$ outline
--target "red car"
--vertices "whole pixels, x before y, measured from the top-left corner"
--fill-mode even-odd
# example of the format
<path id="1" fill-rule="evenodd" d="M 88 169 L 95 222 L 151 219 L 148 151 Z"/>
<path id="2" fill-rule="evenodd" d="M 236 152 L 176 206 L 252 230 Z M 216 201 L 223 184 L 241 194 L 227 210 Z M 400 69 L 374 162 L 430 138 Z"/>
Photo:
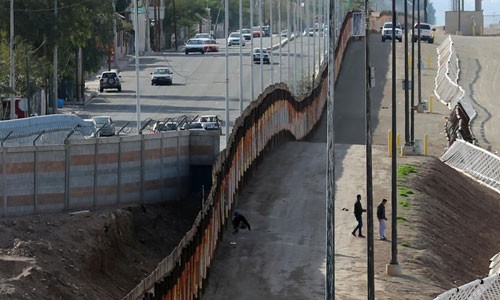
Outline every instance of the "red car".
<path id="1" fill-rule="evenodd" d="M 203 47 L 206 53 L 207 52 L 219 52 L 219 47 L 216 41 L 217 40 L 211 39 L 204 39 L 203 42 Z"/>
<path id="2" fill-rule="evenodd" d="M 261 35 L 264 36 L 263 32 L 259 29 L 258 28 L 254 28 L 253 30 L 252 28 L 252 37 L 260 37 Z"/>

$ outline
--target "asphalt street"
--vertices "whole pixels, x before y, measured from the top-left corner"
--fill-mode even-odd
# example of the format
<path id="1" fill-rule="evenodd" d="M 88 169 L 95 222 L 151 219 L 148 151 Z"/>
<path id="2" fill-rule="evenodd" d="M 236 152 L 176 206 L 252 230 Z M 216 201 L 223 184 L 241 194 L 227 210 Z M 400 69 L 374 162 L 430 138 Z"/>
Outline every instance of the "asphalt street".
<path id="1" fill-rule="evenodd" d="M 225 119 L 225 45 L 224 40 L 218 40 L 221 52 L 215 53 L 185 55 L 182 51 L 175 53 L 170 52 L 140 57 L 139 87 L 141 120 L 151 119 L 161 120 L 182 115 L 216 114 Z M 251 87 L 253 82 L 253 98 L 257 98 L 263 89 L 280 78 L 280 65 L 282 81 L 290 82 L 292 90 L 296 81 L 299 87 L 302 71 L 312 73 L 313 60 L 318 66 L 319 46 L 320 40 L 316 38 L 302 37 L 282 47 L 281 64 L 280 61 L 279 48 L 273 51 L 272 63 L 263 65 L 252 63 L 250 54 L 251 50 L 251 45 L 248 41 L 242 51 L 242 71 L 240 72 L 239 46 L 230 46 L 229 65 L 229 125 L 231 129 L 235 119 L 240 115 L 240 73 L 242 81 L 242 104 L 243 110 L 252 99 Z M 122 92 L 119 93 L 113 90 L 106 90 L 93 99 L 83 110 L 76 113 L 86 116 L 110 115 L 119 127 L 129 121 L 129 132 L 133 134 L 136 127 L 137 113 L 135 64 L 131 63 L 121 70 L 122 82 Z M 174 73 L 173 84 L 169 86 L 152 86 L 150 80 L 150 74 L 153 69 L 160 66 L 169 66 Z M 270 37 L 262 38 L 264 47 L 271 47 Z M 96 81 L 86 84 L 91 88 L 97 89 L 99 83 Z M 254 38 L 255 48 L 260 46 L 260 38 Z M 221 137 L 221 147 L 225 148 L 225 139 Z M 275 45 L 280 42 L 276 36 L 272 41 Z M 262 67 L 262 81 L 260 75 Z"/>

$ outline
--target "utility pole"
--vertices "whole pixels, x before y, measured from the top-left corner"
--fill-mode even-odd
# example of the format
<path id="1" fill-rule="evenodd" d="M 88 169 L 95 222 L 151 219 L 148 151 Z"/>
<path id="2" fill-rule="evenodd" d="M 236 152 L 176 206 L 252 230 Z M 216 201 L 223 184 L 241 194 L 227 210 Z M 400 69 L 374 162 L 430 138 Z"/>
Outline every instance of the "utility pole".
<path id="1" fill-rule="evenodd" d="M 117 58 L 116 52 L 117 46 L 117 34 L 116 27 L 117 29 L 116 22 L 116 4 L 117 0 L 113 0 L 112 2 L 113 8 L 113 36 L 114 34 L 113 43 L 113 60 L 115 68 L 117 66 L 117 62 L 116 58 Z"/>
<path id="2" fill-rule="evenodd" d="M 14 1 L 10 0 L 10 75 L 9 80 L 11 92 L 10 90 L 10 119 L 12 120 L 16 118 L 15 109 L 15 57 L 14 53 L 15 49 L 14 38 Z"/>
<path id="3" fill-rule="evenodd" d="M 365 18 L 366 22 L 365 31 L 365 103 L 366 145 L 366 182 L 367 204 L 367 283 L 368 300 L 375 300 L 374 267 L 374 250 L 373 217 L 373 189 L 372 166 L 372 143 L 371 108 L 371 100 L 370 96 L 371 78 L 375 74 L 371 74 L 371 70 L 369 56 L 369 45 L 368 41 L 369 37 L 369 19 L 368 0 L 365 0 Z M 395 24 L 393 24 L 393 36 L 392 43 L 395 44 Z"/>
<path id="4" fill-rule="evenodd" d="M 54 62 L 53 87 L 53 92 L 54 96 L 53 103 L 53 113 L 55 114 L 57 113 L 58 95 L 58 58 L 57 31 L 57 11 L 58 13 L 57 4 L 57 0 L 54 0 L 54 4 L 55 26 L 55 33 L 56 39 L 55 37 L 54 54 Z"/>
<path id="5" fill-rule="evenodd" d="M 135 0 L 135 5 L 134 22 L 135 28 L 134 32 L 135 54 L 135 64 L 136 86 L 136 116 L 137 128 L 138 134 L 140 134 L 141 126 L 141 116 L 140 93 L 140 88 L 139 65 L 139 34 L 138 36 L 139 28 L 138 16 L 139 12 L 138 5 L 139 5 L 138 0 Z"/>
<path id="6" fill-rule="evenodd" d="M 427 23 L 428 23 L 428 11 L 427 13 L 428 0 L 424 0 L 424 22 Z"/>
<path id="7" fill-rule="evenodd" d="M 174 34 L 174 46 L 176 52 L 178 50 L 178 46 L 177 29 L 176 12 L 175 0 L 172 0 L 173 8 L 173 16 Z"/>
<path id="8" fill-rule="evenodd" d="M 409 116 L 409 109 L 410 111 L 409 102 L 409 89 L 408 58 L 408 5 L 406 0 L 404 2 L 404 27 L 405 25 L 404 34 L 404 62 L 405 60 L 404 67 L 404 77 L 405 75 L 404 84 L 404 92 L 405 106 L 404 104 L 405 110 L 404 116 L 405 132 L 405 146 L 410 145 L 410 139 Z M 393 30 L 395 30 L 395 24 L 393 24 Z M 392 42 L 395 43 L 395 41 L 393 38 Z"/>

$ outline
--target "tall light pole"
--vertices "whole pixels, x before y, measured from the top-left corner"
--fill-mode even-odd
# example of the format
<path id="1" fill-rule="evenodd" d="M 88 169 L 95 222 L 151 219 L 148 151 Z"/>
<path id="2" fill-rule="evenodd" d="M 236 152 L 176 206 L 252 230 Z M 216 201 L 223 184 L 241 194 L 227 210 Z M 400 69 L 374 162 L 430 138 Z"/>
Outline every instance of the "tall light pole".
<path id="1" fill-rule="evenodd" d="M 292 29 L 290 17 L 291 0 L 286 0 L 287 6 L 287 37 L 286 35 L 287 41 L 287 84 L 290 88 L 291 86 L 291 62 L 290 64 L 291 55 L 290 46 L 292 33 Z"/>
<path id="2" fill-rule="evenodd" d="M 225 113 L 226 125 L 225 129 L 226 141 L 228 140 L 229 136 L 229 122 L 230 124 L 229 115 L 229 62 L 228 47 L 226 43 L 225 52 Z M 229 15 L 229 2 L 228 0 L 224 0 L 225 19 L 224 30 L 224 36 L 227 44 L 228 33 Z"/>
<path id="3" fill-rule="evenodd" d="M 405 48 L 404 57 L 404 77 L 405 75 L 404 84 L 404 92 L 405 106 L 404 104 L 405 110 L 404 117 L 405 117 L 404 121 L 405 127 L 405 145 L 410 145 L 410 139 L 409 116 L 409 87 L 408 56 L 408 17 L 407 19 L 408 13 L 408 5 L 406 0 L 404 2 L 404 27 L 405 25 L 404 34 L 404 50 Z M 395 39 L 391 41 L 395 44 Z"/>
<path id="4" fill-rule="evenodd" d="M 282 28 L 281 19 L 282 10 L 281 9 L 281 0 L 278 0 L 278 24 L 279 44 L 279 82 L 283 82 L 282 77 L 282 45 L 281 40 L 282 42 L 281 32 Z"/>
<path id="5" fill-rule="evenodd" d="M 309 8 L 310 3 L 309 0 L 305 0 L 305 8 L 306 22 L 307 42 L 307 77 L 305 78 L 309 79 L 310 73 L 311 75 L 310 62 L 310 41 L 311 39 L 309 35 L 309 31 L 311 27 L 310 22 L 310 6 Z M 314 30 L 313 33 L 313 38 L 312 38 L 314 41 Z M 309 83 L 307 79 L 307 85 L 309 85 Z"/>
<path id="6" fill-rule="evenodd" d="M 15 49 L 14 38 L 14 1 L 10 0 L 10 68 L 9 83 L 11 91 L 10 92 L 10 119 L 12 120 L 16 118 L 15 109 L 15 57 L 14 53 Z"/>
<path id="7" fill-rule="evenodd" d="M 239 47 L 239 109 L 240 115 L 243 111 L 243 73 L 242 54 L 242 43 L 244 42 L 244 38 L 242 34 L 243 25 L 242 20 L 242 0 L 239 0 L 239 40 L 240 38 Z"/>
<path id="8" fill-rule="evenodd" d="M 141 128 L 141 115 L 140 94 L 140 86 L 139 63 L 139 37 L 138 35 L 139 29 L 138 12 L 139 14 L 138 5 L 138 0 L 135 0 L 135 14 L 134 18 L 135 28 L 134 34 L 135 62 L 136 87 L 136 114 L 137 130 L 139 135 Z"/>
<path id="9" fill-rule="evenodd" d="M 263 47 L 262 42 L 263 36 L 262 38 L 263 32 L 263 24 L 262 15 L 263 3 L 261 3 L 265 0 L 258 0 L 259 2 L 259 29 L 260 49 L 260 54 L 261 52 L 260 59 L 260 93 L 262 93 L 264 89 L 263 72 Z"/>
<path id="10" fill-rule="evenodd" d="M 269 55 L 270 62 L 271 68 L 270 81 L 271 85 L 274 84 L 274 67 L 272 57 L 273 59 L 273 0 L 269 0 L 270 10 L 270 22 L 269 27 L 270 37 L 271 49 Z"/>
<path id="11" fill-rule="evenodd" d="M 297 31 L 298 25 L 298 8 L 297 10 L 298 4 L 298 0 L 294 0 L 296 1 L 294 7 L 294 56 L 293 54 L 294 60 L 294 73 L 293 71 L 294 77 L 294 85 L 293 83 L 294 89 L 294 95 L 297 96 L 298 94 L 298 87 L 297 78 L 298 74 L 297 69 L 297 39 L 300 34 L 301 33 Z"/>
<path id="12" fill-rule="evenodd" d="M 396 12 L 396 0 L 392 0 L 392 45 L 392 111 L 391 109 L 392 116 L 391 155 L 391 208 L 392 212 L 391 219 L 391 259 L 390 264 L 386 266 L 386 271 L 388 275 L 393 276 L 401 275 L 402 271 L 397 259 L 397 175 L 396 171 L 397 167 L 396 134 L 397 136 L 396 110 L 397 106 L 396 95 L 396 43 L 394 42 L 395 36 Z"/>
<path id="13" fill-rule="evenodd" d="M 328 44 L 329 50 L 328 61 L 328 86 L 327 109 L 327 147 L 326 194 L 326 271 L 325 294 L 325 300 L 335 300 L 335 243 L 335 233 L 334 229 L 335 219 L 334 207 L 335 199 L 335 146 L 334 142 L 335 138 L 334 99 L 335 95 L 334 89 L 335 85 L 335 38 L 332 38 L 333 34 L 333 29 L 335 25 L 335 19 L 334 15 L 335 9 L 335 1 L 329 0 L 329 25 Z"/>
<path id="14" fill-rule="evenodd" d="M 373 225 L 373 190 L 372 167 L 372 142 L 371 115 L 370 80 L 372 75 L 370 66 L 368 41 L 369 37 L 369 21 L 368 0 L 365 0 L 365 51 L 365 105 L 366 143 L 366 180 L 367 202 L 367 274 L 368 300 L 375 300 L 374 273 L 374 248 Z M 393 37 L 392 41 L 395 45 L 395 30 L 393 26 Z"/>
<path id="15" fill-rule="evenodd" d="M 57 37 L 56 37 L 55 41 L 54 50 L 54 54 L 53 61 L 54 65 L 53 82 L 53 92 L 54 96 L 53 103 L 53 113 L 55 114 L 57 113 L 58 97 L 58 52 Z M 57 0 L 54 0 L 54 8 L 55 24 L 56 22 L 55 28 L 55 32 L 57 36 L 57 34 Z"/>
<path id="16" fill-rule="evenodd" d="M 411 60 L 412 63 L 411 68 L 411 96 L 410 100 L 411 104 L 410 103 L 411 108 L 415 107 L 415 93 L 414 89 L 415 85 L 415 44 L 413 41 L 415 32 L 414 28 L 415 20 L 415 0 L 412 0 L 412 12 L 411 35 L 412 39 Z M 410 139 L 412 144 L 414 144 L 415 139 L 414 120 L 414 110 L 415 109 L 411 109 L 410 120 Z"/>
<path id="17" fill-rule="evenodd" d="M 250 0 L 250 20 L 251 40 L 251 53 L 253 53 L 254 45 L 253 29 L 254 23 L 254 0 Z M 254 65 L 253 58 L 252 56 L 251 63 L 251 74 L 250 78 L 251 82 L 251 101 L 255 100 L 254 93 Z"/>

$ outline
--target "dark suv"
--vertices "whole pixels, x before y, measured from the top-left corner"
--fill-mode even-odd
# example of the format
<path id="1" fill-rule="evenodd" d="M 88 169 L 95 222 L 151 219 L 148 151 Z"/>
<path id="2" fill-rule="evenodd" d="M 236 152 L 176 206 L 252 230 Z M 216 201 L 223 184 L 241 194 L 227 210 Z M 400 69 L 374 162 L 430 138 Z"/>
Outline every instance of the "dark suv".
<path id="1" fill-rule="evenodd" d="M 99 76 L 98 77 L 100 81 L 99 86 L 99 91 L 102 92 L 106 89 L 117 89 L 118 92 L 121 92 L 121 82 L 120 78 L 121 76 L 115 71 L 105 71 Z"/>

